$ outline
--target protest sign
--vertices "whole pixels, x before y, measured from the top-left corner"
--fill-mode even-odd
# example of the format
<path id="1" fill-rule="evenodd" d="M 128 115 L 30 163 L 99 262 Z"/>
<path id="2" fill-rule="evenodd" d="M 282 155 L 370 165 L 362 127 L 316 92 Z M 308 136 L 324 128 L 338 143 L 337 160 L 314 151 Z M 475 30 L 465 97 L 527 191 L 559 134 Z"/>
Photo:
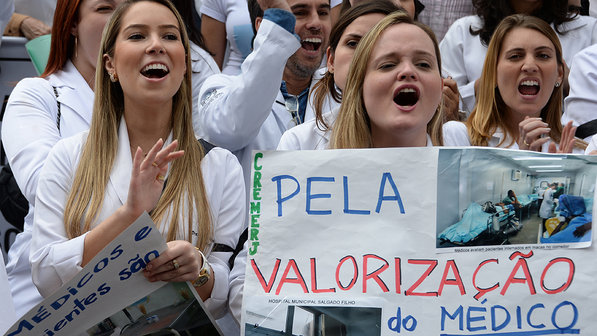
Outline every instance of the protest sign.
<path id="1" fill-rule="evenodd" d="M 244 335 L 436 335 L 440 336 L 590 334 L 597 330 L 597 293 L 593 289 L 597 268 L 591 227 L 595 189 L 597 157 L 546 154 L 500 149 L 474 148 L 398 148 L 390 149 L 283 152 L 254 152 L 250 198 L 248 255 L 242 322 Z M 563 184 L 567 198 L 558 209 L 549 208 L 551 218 L 557 219 L 558 229 L 546 230 L 538 213 L 538 192 L 551 183 Z M 510 189 L 516 193 L 519 204 L 503 204 Z"/>
<path id="2" fill-rule="evenodd" d="M 156 257 L 167 248 L 165 240 L 146 212 L 99 253 L 72 279 L 57 291 L 18 320 L 7 332 L 6 336 L 37 335 L 55 336 L 62 335 L 142 335 L 160 331 L 195 330 L 202 330 L 201 335 L 220 335 L 192 286 L 188 283 L 150 282 L 141 274 L 147 263 Z"/>

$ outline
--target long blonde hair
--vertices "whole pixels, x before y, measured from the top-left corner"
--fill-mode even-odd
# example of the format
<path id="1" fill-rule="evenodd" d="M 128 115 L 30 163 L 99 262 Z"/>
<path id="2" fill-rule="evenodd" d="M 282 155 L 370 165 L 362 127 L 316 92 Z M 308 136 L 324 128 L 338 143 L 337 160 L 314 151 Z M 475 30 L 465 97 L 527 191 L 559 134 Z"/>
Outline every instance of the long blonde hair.
<path id="1" fill-rule="evenodd" d="M 412 20 L 405 12 L 399 11 L 387 16 L 372 28 L 362 39 L 358 45 L 352 60 L 346 84 L 343 100 L 336 120 L 332 128 L 332 133 L 330 143 L 330 148 L 372 148 L 373 144 L 369 117 L 365 108 L 362 87 L 367 70 L 367 66 L 375 45 L 384 31 L 390 27 L 402 23 L 415 25 L 423 30 L 430 38 L 434 45 L 438 66 L 441 70 L 441 63 L 439 47 L 435 35 L 431 29 L 423 24 Z M 443 122 L 442 111 L 442 105 L 441 101 L 432 118 L 427 125 L 427 132 L 431 138 L 433 145 L 438 146 L 443 145 L 442 126 Z"/>
<path id="2" fill-rule="evenodd" d="M 498 146 L 502 145 L 507 138 L 511 138 L 511 143 L 506 146 L 512 146 L 516 140 L 512 135 L 513 131 L 509 126 L 505 113 L 508 109 L 500 94 L 497 84 L 497 67 L 503 42 L 508 34 L 515 28 L 525 28 L 534 30 L 539 32 L 550 40 L 555 47 L 557 65 L 563 69 L 562 49 L 559 39 L 554 31 L 545 21 L 533 16 L 516 14 L 504 18 L 497 27 L 489 43 L 482 74 L 479 80 L 477 103 L 466 123 L 470 140 L 473 146 L 487 146 L 489 140 L 499 127 L 505 134 Z M 561 138 L 562 130 L 561 119 L 562 111 L 563 85 L 553 88 L 551 96 L 547 103 L 542 109 L 540 115 L 541 119 L 547 123 L 550 130 L 549 135 L 552 140 L 559 143 Z M 576 147 L 586 148 L 586 143 L 577 140 Z"/>
<path id="3" fill-rule="evenodd" d="M 105 191 L 113 165 L 118 146 L 118 126 L 124 112 L 124 97 L 120 84 L 111 82 L 103 63 L 103 54 L 113 57 L 115 44 L 122 23 L 122 19 L 132 4 L 142 1 L 154 2 L 165 6 L 176 16 L 184 48 L 189 51 L 189 40 L 180 16 L 172 4 L 167 0 L 128 0 L 118 7 L 104 29 L 96 70 L 95 94 L 92 121 L 88 137 L 84 145 L 73 183 L 65 208 L 64 223 L 69 238 L 76 237 L 89 230 L 96 220 L 103 203 Z M 211 241 L 213 234 L 212 221 L 200 166 L 204 155 L 202 147 L 195 138 L 192 125 L 191 67 L 189 53 L 186 52 L 186 72 L 180 88 L 173 97 L 171 125 L 173 138 L 179 141 L 178 149 L 183 149 L 186 153 L 171 164 L 167 183 L 157 204 L 151 213 L 152 219 L 159 225 L 167 218 L 169 222 L 166 239 L 170 241 L 178 238 L 179 213 L 185 210 L 187 227 L 186 238 L 191 241 L 193 224 L 197 222 L 199 231 L 197 245 L 201 249 L 205 249 Z"/>

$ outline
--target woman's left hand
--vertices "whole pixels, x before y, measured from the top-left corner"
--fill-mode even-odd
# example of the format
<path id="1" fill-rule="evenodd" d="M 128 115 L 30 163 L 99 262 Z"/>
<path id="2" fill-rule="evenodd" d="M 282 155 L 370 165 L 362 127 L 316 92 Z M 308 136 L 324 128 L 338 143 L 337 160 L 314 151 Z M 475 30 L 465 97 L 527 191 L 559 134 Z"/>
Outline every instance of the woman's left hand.
<path id="1" fill-rule="evenodd" d="M 201 256 L 192 244 L 187 241 L 179 240 L 167 242 L 168 248 L 162 254 L 147 264 L 144 275 L 150 282 L 161 281 L 176 282 L 193 281 L 198 277 L 203 261 Z"/>
<path id="2" fill-rule="evenodd" d="M 551 139 L 547 136 L 543 137 L 543 135 L 549 134 L 550 130 L 547 123 L 543 122 L 541 118 L 535 117 L 532 118 L 527 116 L 524 120 L 519 123 L 519 138 L 517 142 L 521 150 L 541 151 L 543 144 Z"/>
<path id="3" fill-rule="evenodd" d="M 572 126 L 572 121 L 569 121 L 563 129 L 561 137 L 559 146 L 552 142 L 549 147 L 548 153 L 572 153 L 573 147 L 574 149 L 576 127 Z"/>
<path id="4" fill-rule="evenodd" d="M 460 96 L 457 84 L 451 77 L 443 79 L 443 99 L 442 103 L 444 104 L 444 122 L 450 121 L 452 120 L 461 121 L 459 117 L 459 98 Z"/>

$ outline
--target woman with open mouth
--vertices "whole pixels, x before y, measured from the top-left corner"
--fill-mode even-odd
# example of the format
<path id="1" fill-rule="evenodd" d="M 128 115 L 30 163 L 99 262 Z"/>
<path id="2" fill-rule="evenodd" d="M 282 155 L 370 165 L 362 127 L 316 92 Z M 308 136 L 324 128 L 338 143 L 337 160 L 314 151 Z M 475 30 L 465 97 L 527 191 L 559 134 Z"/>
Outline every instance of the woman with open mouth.
<path id="1" fill-rule="evenodd" d="M 434 34 L 429 27 L 414 21 L 404 12 L 396 12 L 383 19 L 362 39 L 357 48 L 351 64 L 339 113 L 332 130 L 330 148 L 412 147 L 437 146 L 443 144 L 441 125 L 442 121 L 441 106 L 443 81 L 440 72 L 441 64 L 438 44 Z"/>
<path id="2" fill-rule="evenodd" d="M 457 146 L 480 146 L 499 147 L 546 152 L 582 153 L 587 144 L 574 138 L 575 129 L 570 123 L 563 128 L 560 121 L 562 113 L 562 84 L 564 76 L 564 69 L 561 46 L 558 37 L 550 26 L 542 20 L 532 16 L 517 14 L 505 18 L 496 29 L 490 42 L 479 84 L 477 103 L 465 124 L 453 121 L 444 124 L 444 135 L 447 142 Z"/>
<path id="3" fill-rule="evenodd" d="M 328 148 L 331 128 L 337 116 L 346 82 L 350 64 L 356 49 L 361 38 L 386 16 L 401 9 L 389 0 L 381 0 L 368 2 L 352 7 L 342 14 L 332 29 L 330 35 L 330 43 L 327 50 L 327 70 L 321 79 L 314 85 L 312 96 L 315 118 L 288 130 L 282 135 L 277 150 L 305 150 L 324 149 Z"/>
<path id="4" fill-rule="evenodd" d="M 146 264 L 143 274 L 150 282 L 166 281 L 173 282 L 190 281 L 211 312 L 221 314 L 224 310 L 228 296 L 229 252 L 212 253 L 216 244 L 235 246 L 241 233 L 246 203 L 242 170 L 236 158 L 226 150 L 214 147 L 207 153 L 195 136 L 192 126 L 191 68 L 188 37 L 182 19 L 171 2 L 164 0 L 126 0 L 115 11 L 104 31 L 96 71 L 96 91 L 90 130 L 59 141 L 48 157 L 39 177 L 30 260 L 33 280 L 42 295 L 47 297 L 71 279 L 107 245 L 134 222 L 144 212 L 148 213 L 168 243 L 162 254 Z"/>

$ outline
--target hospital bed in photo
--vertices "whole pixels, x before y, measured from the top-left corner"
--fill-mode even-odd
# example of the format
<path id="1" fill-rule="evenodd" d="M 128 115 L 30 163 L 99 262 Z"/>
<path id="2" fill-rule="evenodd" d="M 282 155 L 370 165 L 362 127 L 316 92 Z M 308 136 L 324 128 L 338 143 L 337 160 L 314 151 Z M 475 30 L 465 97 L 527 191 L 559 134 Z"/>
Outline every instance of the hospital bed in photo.
<path id="1" fill-rule="evenodd" d="M 495 245 L 509 244 L 508 237 L 518 232 L 523 227 L 515 218 L 514 206 L 495 206 L 495 212 L 491 213 L 483 211 L 483 207 L 474 201 L 464 210 L 461 220 L 451 225 L 438 235 L 439 247 L 462 246 Z"/>
<path id="2" fill-rule="evenodd" d="M 521 195 L 517 195 L 517 199 L 521 205 L 521 217 L 523 216 L 525 211 L 526 211 L 527 220 L 529 217 L 530 219 L 530 214 L 532 209 L 537 207 L 538 201 L 538 195 L 536 194 L 523 194 Z"/>
<path id="3" fill-rule="evenodd" d="M 592 222 L 592 216 L 593 198 L 584 198 L 580 196 L 575 196 L 564 194 L 559 197 L 558 207 L 555 212 L 555 217 L 565 218 L 557 232 L 548 237 L 543 237 L 540 239 L 541 243 L 570 243 L 591 241 L 592 236 L 591 230 L 586 231 L 583 235 L 577 234 L 575 236 L 575 231 L 580 227 Z"/>

